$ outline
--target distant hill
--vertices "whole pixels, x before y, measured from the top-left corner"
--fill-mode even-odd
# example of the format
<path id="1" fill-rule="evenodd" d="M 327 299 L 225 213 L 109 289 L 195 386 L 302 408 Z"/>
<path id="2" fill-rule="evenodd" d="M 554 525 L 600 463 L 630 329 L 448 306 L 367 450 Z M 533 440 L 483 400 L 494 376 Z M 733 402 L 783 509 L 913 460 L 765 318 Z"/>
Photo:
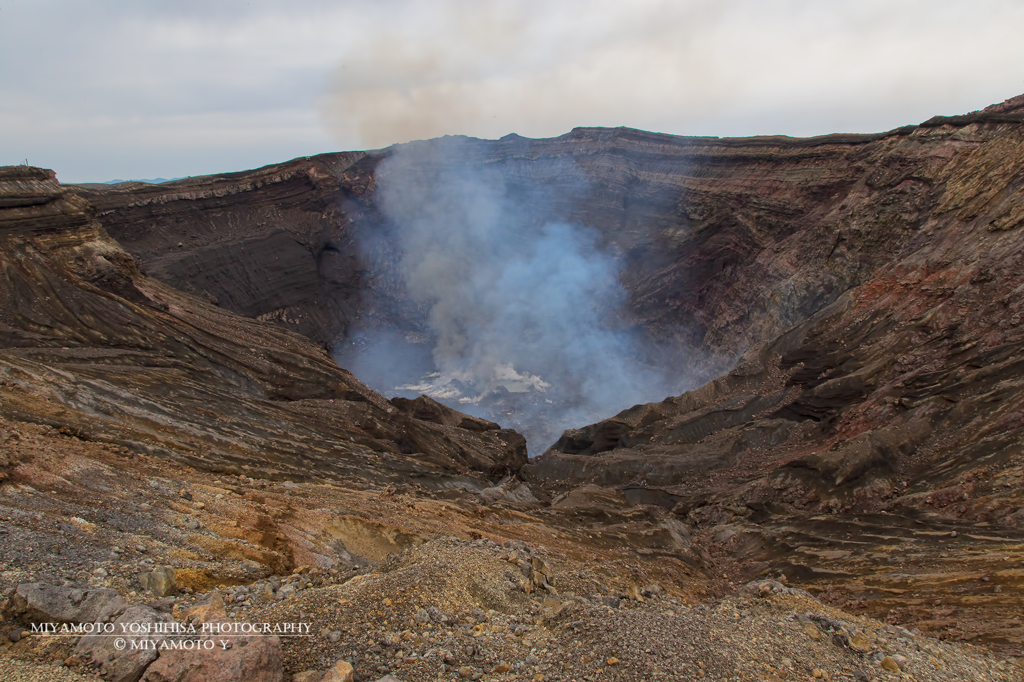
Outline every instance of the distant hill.
<path id="1" fill-rule="evenodd" d="M 182 179 L 182 177 L 172 178 L 169 179 L 165 178 L 139 179 L 131 179 L 127 180 L 119 179 L 114 179 L 97 183 L 88 183 L 91 184 L 102 184 L 106 185 L 117 184 L 128 182 L 138 182 L 152 184 L 158 184 L 175 180 Z"/>

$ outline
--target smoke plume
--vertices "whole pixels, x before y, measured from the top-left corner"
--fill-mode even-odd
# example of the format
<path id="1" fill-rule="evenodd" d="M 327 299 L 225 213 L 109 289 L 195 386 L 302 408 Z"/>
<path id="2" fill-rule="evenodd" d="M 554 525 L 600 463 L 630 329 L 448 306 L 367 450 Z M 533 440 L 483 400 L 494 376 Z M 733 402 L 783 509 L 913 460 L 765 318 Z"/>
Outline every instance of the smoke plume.
<path id="1" fill-rule="evenodd" d="M 351 336 L 339 351 L 338 362 L 387 395 L 429 395 L 473 415 L 491 419 L 524 432 L 535 455 L 551 444 L 564 429 L 605 418 L 636 403 L 659 399 L 667 394 L 658 373 L 641 363 L 640 338 L 619 320 L 627 296 L 619 282 L 620 262 L 595 230 L 565 220 L 565 210 L 588 189 L 582 179 L 562 182 L 556 190 L 516 185 L 513 172 L 476 158 L 470 140 L 450 138 L 400 146 L 377 168 L 377 204 L 384 219 L 375 234 L 399 252 L 398 268 L 405 298 L 422 310 L 422 320 L 384 329 L 366 330 Z"/>

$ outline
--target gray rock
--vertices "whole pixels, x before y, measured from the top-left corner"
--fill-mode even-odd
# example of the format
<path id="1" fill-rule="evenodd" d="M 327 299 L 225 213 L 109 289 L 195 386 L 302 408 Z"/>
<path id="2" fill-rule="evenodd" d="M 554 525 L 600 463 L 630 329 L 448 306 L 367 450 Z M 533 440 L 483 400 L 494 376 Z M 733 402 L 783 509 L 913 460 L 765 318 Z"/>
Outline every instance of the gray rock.
<path id="1" fill-rule="evenodd" d="M 114 607 L 123 606 L 124 602 L 116 590 L 104 588 L 86 590 L 38 583 L 26 583 L 18 586 L 11 597 L 5 610 L 12 616 L 31 623 L 57 622 L 66 623 L 83 623 L 101 620 L 101 615 L 108 606 Z"/>
<path id="2" fill-rule="evenodd" d="M 75 654 L 85 661 L 90 661 L 99 668 L 101 675 L 110 682 L 137 682 L 147 667 L 157 658 L 160 643 L 168 637 L 159 633 L 138 634 L 159 624 L 173 623 L 174 619 L 170 615 L 159 612 L 147 606 L 129 606 L 114 622 L 114 634 L 125 636 L 119 637 L 104 635 L 88 635 L 81 638 L 75 649 Z M 120 642 L 128 643 L 124 648 L 117 648 Z"/>
<path id="3" fill-rule="evenodd" d="M 433 623 L 438 624 L 449 622 L 452 620 L 451 616 L 435 606 L 429 606 L 425 609 Z"/>
<path id="4" fill-rule="evenodd" d="M 528 485 L 522 483 L 514 484 L 507 484 L 482 489 L 479 493 L 480 496 L 485 503 L 491 505 L 501 502 L 508 503 L 530 503 L 537 502 L 537 498 L 533 494 Z"/>
<path id="5" fill-rule="evenodd" d="M 817 599 L 807 591 L 797 588 L 788 587 L 779 582 L 774 580 L 763 579 L 752 581 L 746 584 L 736 592 L 741 596 L 751 596 L 764 598 L 772 595 L 783 594 L 804 596 L 817 601 Z"/>
<path id="6" fill-rule="evenodd" d="M 171 613 L 176 602 L 176 597 L 165 597 L 151 602 L 146 605 L 156 610 L 166 613 Z"/>

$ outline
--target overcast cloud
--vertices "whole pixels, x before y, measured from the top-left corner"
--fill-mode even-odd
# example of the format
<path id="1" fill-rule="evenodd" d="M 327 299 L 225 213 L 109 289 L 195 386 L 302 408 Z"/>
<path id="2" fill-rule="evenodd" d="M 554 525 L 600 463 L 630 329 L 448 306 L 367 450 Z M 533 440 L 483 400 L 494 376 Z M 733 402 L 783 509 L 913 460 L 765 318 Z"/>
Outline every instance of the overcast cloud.
<path id="1" fill-rule="evenodd" d="M 499 137 L 511 132 L 533 137 L 559 135 L 576 126 L 626 126 L 688 135 L 812 134 L 880 131 L 940 114 L 962 113 L 1024 92 L 1024 3 L 1014 0 L 977 0 L 970 2 L 781 0 L 492 2 L 447 0 L 359 2 L 139 2 L 0 0 L 0 163 L 30 163 L 54 168 L 64 182 L 181 175 L 237 170 L 323 151 L 365 148 L 447 134 Z"/>

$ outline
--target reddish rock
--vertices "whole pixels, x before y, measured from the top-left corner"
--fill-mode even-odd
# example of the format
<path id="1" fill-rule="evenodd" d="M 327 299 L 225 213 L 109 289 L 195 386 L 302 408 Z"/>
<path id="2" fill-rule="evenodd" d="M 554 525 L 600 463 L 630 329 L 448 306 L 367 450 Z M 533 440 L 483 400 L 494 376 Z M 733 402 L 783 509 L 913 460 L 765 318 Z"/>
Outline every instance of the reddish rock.
<path id="1" fill-rule="evenodd" d="M 229 638 L 203 637 L 199 639 L 203 646 L 187 650 L 162 650 L 160 657 L 146 669 L 142 682 L 206 682 L 214 680 L 221 682 L 281 682 L 284 678 L 280 643 L 277 637 L 233 637 Z M 223 647 L 223 642 L 230 642 L 229 648 Z M 213 648 L 208 648 L 208 642 L 214 642 Z"/>

